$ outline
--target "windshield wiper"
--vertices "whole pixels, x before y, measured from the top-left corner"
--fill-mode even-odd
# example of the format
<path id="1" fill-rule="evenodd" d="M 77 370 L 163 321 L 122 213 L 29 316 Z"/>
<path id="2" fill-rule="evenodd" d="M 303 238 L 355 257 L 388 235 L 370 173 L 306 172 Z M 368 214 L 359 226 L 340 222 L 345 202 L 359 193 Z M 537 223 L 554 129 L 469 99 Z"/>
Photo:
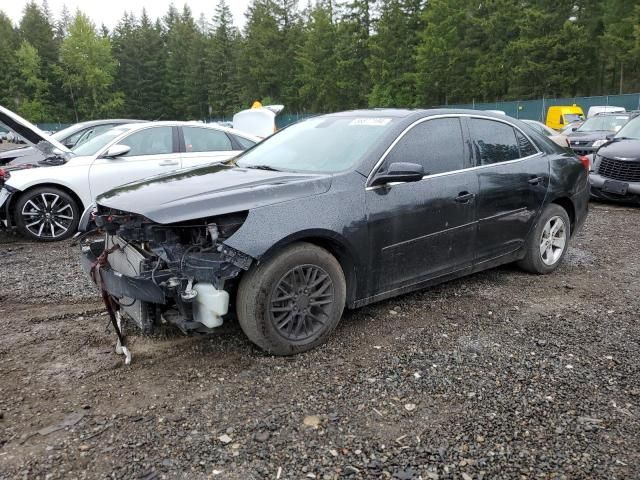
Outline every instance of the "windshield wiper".
<path id="1" fill-rule="evenodd" d="M 278 172 L 282 170 L 280 170 L 275 168 L 268 165 L 251 165 L 249 166 L 245 166 L 245 168 L 256 169 L 270 171 L 274 171 Z"/>

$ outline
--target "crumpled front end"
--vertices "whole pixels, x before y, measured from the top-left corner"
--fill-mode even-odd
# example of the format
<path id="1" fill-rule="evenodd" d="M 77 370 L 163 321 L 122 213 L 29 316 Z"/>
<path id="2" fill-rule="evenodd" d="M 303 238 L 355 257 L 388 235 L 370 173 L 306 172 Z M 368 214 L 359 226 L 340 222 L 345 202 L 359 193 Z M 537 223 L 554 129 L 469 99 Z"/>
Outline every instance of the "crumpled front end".
<path id="1" fill-rule="evenodd" d="M 105 232 L 105 239 L 85 244 L 82 249 L 82 261 L 84 269 L 117 308 L 128 315 L 146 333 L 151 333 L 156 327 L 171 323 L 185 332 L 207 332 L 222 324 L 223 317 L 228 313 L 229 298 L 235 289 L 239 275 L 253 263 L 252 258 L 226 245 L 224 241 L 239 229 L 246 218 L 248 212 L 240 212 L 176 224 L 158 224 L 140 215 L 99 207 L 93 220 L 96 226 Z"/>

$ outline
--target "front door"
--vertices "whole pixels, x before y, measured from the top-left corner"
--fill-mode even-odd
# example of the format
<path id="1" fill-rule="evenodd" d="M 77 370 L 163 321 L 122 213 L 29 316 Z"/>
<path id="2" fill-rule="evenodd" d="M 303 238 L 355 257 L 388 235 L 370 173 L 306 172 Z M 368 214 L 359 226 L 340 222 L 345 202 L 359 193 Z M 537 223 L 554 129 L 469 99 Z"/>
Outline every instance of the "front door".
<path id="1" fill-rule="evenodd" d="M 421 181 L 409 183 L 395 184 L 367 188 L 366 199 L 371 258 L 370 291 L 376 294 L 395 290 L 464 269 L 471 268 L 476 234 L 475 212 L 478 189 L 476 174 L 470 167 L 470 152 L 464 136 L 460 119 L 456 117 L 428 119 L 411 127 L 387 155 L 380 169 L 384 169 L 392 163 L 399 162 L 417 163 L 424 166 L 426 176 Z"/>
<path id="2" fill-rule="evenodd" d="M 476 263 L 480 264 L 514 252 L 522 247 L 543 204 L 549 182 L 549 163 L 547 157 L 536 148 L 521 131 L 507 123 L 484 118 L 469 118 L 468 122 L 475 153 L 480 192 L 477 203 L 478 229 Z"/>
<path id="3" fill-rule="evenodd" d="M 177 137 L 174 133 L 174 127 L 168 126 L 155 126 L 136 131 L 118 142 L 118 144 L 130 146 L 130 151 L 125 155 L 114 158 L 98 157 L 90 167 L 89 176 L 92 197 L 95 198 L 102 193 L 127 183 L 143 179 L 152 176 L 173 171 L 181 167 L 180 155 L 177 151 Z"/>

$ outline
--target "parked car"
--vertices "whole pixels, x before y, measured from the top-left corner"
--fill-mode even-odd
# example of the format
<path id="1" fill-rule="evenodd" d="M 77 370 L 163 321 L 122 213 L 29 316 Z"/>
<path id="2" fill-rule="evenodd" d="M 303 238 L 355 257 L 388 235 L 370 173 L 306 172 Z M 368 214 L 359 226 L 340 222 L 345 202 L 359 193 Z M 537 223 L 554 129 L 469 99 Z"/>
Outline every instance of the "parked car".
<path id="1" fill-rule="evenodd" d="M 18 130 L 47 157 L 56 156 L 48 163 L 56 165 L 13 171 L 5 181 L 0 198 L 0 219 L 6 227 L 15 224 L 24 236 L 33 240 L 50 241 L 61 240 L 75 234 L 82 211 L 100 194 L 124 183 L 184 167 L 200 166 L 229 159 L 255 144 L 259 139 L 243 133 L 217 126 L 184 122 L 152 122 L 121 125 L 91 139 L 71 151 L 55 139 L 45 135 L 23 119 L 0 106 L 0 120 L 10 128 Z"/>
<path id="2" fill-rule="evenodd" d="M 563 134 L 548 127 L 542 123 L 534 120 L 521 120 L 539 133 L 546 136 L 551 140 L 558 145 L 562 147 L 571 147 L 567 136 Z"/>
<path id="3" fill-rule="evenodd" d="M 546 125 L 551 128 L 557 130 L 561 130 L 567 125 L 576 121 L 584 121 L 585 119 L 584 113 L 579 106 L 574 105 L 572 106 L 550 106 L 547 112 Z"/>
<path id="4" fill-rule="evenodd" d="M 640 116 L 637 116 L 622 127 L 615 136 L 597 150 L 593 164 L 593 169 L 589 176 L 590 181 L 591 193 L 594 198 L 640 204 Z"/>
<path id="5" fill-rule="evenodd" d="M 5 138 L 8 143 L 20 144 L 24 144 L 25 142 L 23 138 L 19 135 L 11 131 L 9 132 L 8 132 Z"/>
<path id="6" fill-rule="evenodd" d="M 568 137 L 569 134 L 573 132 L 578 128 L 585 122 L 583 121 L 574 121 L 563 128 L 563 129 L 559 130 L 559 133 Z"/>
<path id="7" fill-rule="evenodd" d="M 514 118 L 470 110 L 401 110 L 384 109 L 345 112 L 314 117 L 287 127 L 233 160 L 133 182 L 98 196 L 96 209 L 83 214 L 83 228 L 95 217 L 95 224 L 107 233 L 104 239 L 83 246 L 83 265 L 138 326 L 147 333 L 165 322 L 175 324 L 185 332 L 206 331 L 220 325 L 229 308 L 229 298 L 235 298 L 238 321 L 250 340 L 272 354 L 287 355 L 305 351 L 324 343 L 341 318 L 344 307 L 354 308 L 505 263 L 517 262 L 527 271 L 543 274 L 553 272 L 563 260 L 570 239 L 585 221 L 589 197 L 587 168 L 577 157 Z"/>
<path id="8" fill-rule="evenodd" d="M 108 130 L 116 126 L 124 124 L 139 122 L 139 120 L 110 119 L 108 120 L 100 120 L 78 123 L 49 135 L 69 149 L 71 149 Z M 44 155 L 36 148 L 29 146 L 25 146 L 17 149 L 0 152 L 0 166 L 9 165 L 13 167 L 28 164 L 34 165 L 45 159 Z M 49 132 L 42 132 L 46 134 Z"/>
<path id="9" fill-rule="evenodd" d="M 593 117 L 602 113 L 623 113 L 627 111 L 624 107 L 608 106 L 591 106 L 588 110 L 587 114 L 587 118 Z"/>
<path id="10" fill-rule="evenodd" d="M 579 155 L 590 155 L 607 141 L 607 136 L 614 134 L 620 130 L 631 118 L 638 114 L 633 113 L 602 113 L 587 119 L 582 125 L 578 127 L 568 135 L 571 148 Z"/>

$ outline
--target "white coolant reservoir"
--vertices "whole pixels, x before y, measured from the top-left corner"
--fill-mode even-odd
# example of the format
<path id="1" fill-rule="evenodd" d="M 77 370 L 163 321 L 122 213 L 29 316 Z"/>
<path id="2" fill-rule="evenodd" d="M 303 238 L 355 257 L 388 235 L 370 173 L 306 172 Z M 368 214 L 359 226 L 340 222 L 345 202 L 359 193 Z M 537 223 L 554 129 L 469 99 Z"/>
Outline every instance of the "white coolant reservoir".
<path id="1" fill-rule="evenodd" d="M 222 316 L 228 313 L 229 295 L 226 291 L 216 289 L 211 283 L 199 283 L 193 286 L 193 290 L 197 291 L 197 295 L 193 302 L 193 310 L 194 320 L 201 323 L 209 328 L 213 328 L 221 326 L 223 322 Z"/>

